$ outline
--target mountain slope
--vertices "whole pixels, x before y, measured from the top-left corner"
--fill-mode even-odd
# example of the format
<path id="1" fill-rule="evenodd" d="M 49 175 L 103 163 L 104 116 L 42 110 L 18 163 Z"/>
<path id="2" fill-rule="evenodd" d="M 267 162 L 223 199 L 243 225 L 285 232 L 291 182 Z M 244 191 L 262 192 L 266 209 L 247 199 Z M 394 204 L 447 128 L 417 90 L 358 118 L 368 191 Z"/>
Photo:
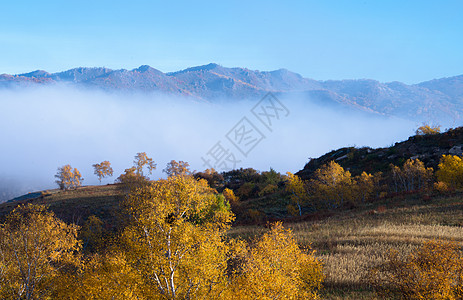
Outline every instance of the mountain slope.
<path id="1" fill-rule="evenodd" d="M 111 90 L 158 92 L 176 95 L 188 95 L 202 99 L 213 100 L 219 98 L 260 98 L 268 92 L 282 93 L 305 92 L 300 94 L 322 103 L 324 101 L 341 103 L 386 115 L 392 115 L 420 122 L 424 121 L 442 123 L 448 126 L 463 120 L 463 75 L 433 80 L 412 85 L 397 82 L 383 83 L 370 79 L 354 80 L 339 80 L 319 81 L 305 78 L 298 74 L 284 69 L 272 71 L 258 71 L 245 68 L 228 68 L 212 63 L 207 65 L 194 67 L 176 72 L 164 73 L 147 65 L 131 70 L 115 70 L 104 68 L 78 68 L 51 74 L 42 70 L 16 75 L 0 74 L 0 87 L 28 86 L 38 84 L 53 84 L 61 82 L 81 86 Z"/>
<path id="2" fill-rule="evenodd" d="M 420 159 L 427 167 L 431 167 L 437 170 L 439 161 L 443 155 L 463 155 L 463 127 L 459 127 L 443 133 L 433 135 L 413 136 L 407 140 L 396 144 L 390 147 L 380 148 L 374 149 L 366 147 L 362 148 L 347 147 L 334 150 L 320 157 L 312 159 L 296 174 L 305 179 L 309 179 L 312 174 L 319 168 L 330 161 L 334 160 L 354 175 L 359 175 L 364 171 L 371 173 L 388 171 L 391 164 L 400 166 L 408 159 Z"/>

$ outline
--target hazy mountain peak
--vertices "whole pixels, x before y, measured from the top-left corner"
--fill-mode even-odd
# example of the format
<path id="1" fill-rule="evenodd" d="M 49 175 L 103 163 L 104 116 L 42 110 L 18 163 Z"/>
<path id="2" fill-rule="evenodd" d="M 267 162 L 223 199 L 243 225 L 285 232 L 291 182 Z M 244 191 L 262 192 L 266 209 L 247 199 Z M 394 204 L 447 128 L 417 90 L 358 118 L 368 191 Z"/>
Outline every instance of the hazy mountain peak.
<path id="1" fill-rule="evenodd" d="M 423 87 L 427 88 L 427 89 L 441 92 L 455 98 L 460 101 L 463 100 L 463 74 L 458 76 L 448 77 L 445 78 L 435 79 L 417 84 L 416 86 Z"/>
<path id="2" fill-rule="evenodd" d="M 198 67 L 204 70 L 211 70 L 216 68 L 220 68 L 223 67 L 215 63 L 209 63 L 209 64 L 201 66 Z"/>
<path id="3" fill-rule="evenodd" d="M 31 72 L 17 75 L 17 76 L 30 77 L 40 78 L 49 77 L 51 76 L 51 74 L 43 70 L 38 70 Z"/>
<path id="4" fill-rule="evenodd" d="M 137 71 L 141 73 L 146 72 L 154 71 L 156 72 L 160 72 L 160 71 L 148 65 L 143 65 L 138 68 L 131 70 L 133 71 Z"/>
<path id="5" fill-rule="evenodd" d="M 183 73 L 192 72 L 205 71 L 209 71 L 215 69 L 222 68 L 224 68 L 219 65 L 215 63 L 208 63 L 210 64 L 193 67 L 188 68 L 180 71 L 168 73 L 167 75 L 173 75 Z"/>
<path id="6" fill-rule="evenodd" d="M 105 75 L 109 74 L 114 71 L 111 69 L 100 67 L 77 67 L 79 68 L 74 68 L 66 71 L 52 74 L 52 77 L 56 80 L 72 81 L 77 82 L 86 81 Z"/>

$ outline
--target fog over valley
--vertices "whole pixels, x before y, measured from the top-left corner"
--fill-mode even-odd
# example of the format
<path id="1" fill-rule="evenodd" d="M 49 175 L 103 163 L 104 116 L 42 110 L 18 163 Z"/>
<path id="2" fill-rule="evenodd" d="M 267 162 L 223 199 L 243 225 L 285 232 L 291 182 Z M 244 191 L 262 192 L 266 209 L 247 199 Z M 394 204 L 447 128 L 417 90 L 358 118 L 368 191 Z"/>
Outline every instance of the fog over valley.
<path id="1" fill-rule="evenodd" d="M 2 155 L 0 159 L 0 200 L 4 201 L 27 192 L 55 188 L 54 176 L 58 167 L 69 164 L 82 172 L 85 185 L 99 184 L 91 165 L 109 159 L 114 169 L 114 177 L 103 180 L 103 183 L 112 183 L 124 170 L 132 165 L 134 154 L 145 151 L 158 165 L 151 178 L 165 177 L 162 171 L 170 160 L 181 160 L 189 162 L 192 170 L 200 171 L 206 169 L 203 159 L 217 142 L 236 157 L 235 168 L 250 167 L 263 171 L 273 168 L 281 173 L 300 170 L 310 157 L 316 157 L 334 149 L 345 146 L 364 146 L 377 147 L 388 146 L 413 134 L 419 123 L 348 108 L 339 109 L 296 95 L 276 96 L 288 111 L 272 119 L 272 128 L 268 128 L 250 111 L 260 99 L 237 100 L 227 99 L 205 101 L 192 98 L 151 93 L 104 92 L 99 90 L 81 89 L 64 85 L 55 85 L 16 89 L 0 89 L 0 139 L 2 143 Z M 226 138 L 234 136 L 232 130 L 244 116 L 261 134 L 259 142 L 244 155 Z"/>

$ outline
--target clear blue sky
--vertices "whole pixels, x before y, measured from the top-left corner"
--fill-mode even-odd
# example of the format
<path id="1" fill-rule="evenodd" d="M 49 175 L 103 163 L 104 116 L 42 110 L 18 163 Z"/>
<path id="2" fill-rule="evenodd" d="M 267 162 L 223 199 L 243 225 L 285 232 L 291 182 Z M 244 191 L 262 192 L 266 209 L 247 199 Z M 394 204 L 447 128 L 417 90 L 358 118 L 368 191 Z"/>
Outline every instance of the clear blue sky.
<path id="1" fill-rule="evenodd" d="M 100 66 L 131 69 L 146 63 L 165 72 L 213 62 L 229 67 L 237 66 L 260 70 L 289 69 L 309 78 L 320 79 L 371 78 L 383 81 L 400 81 L 415 83 L 426 80 L 463 74 L 463 1 L 392 1 L 329 1 L 325 0 L 311 1 L 143 1 L 92 0 L 68 1 L 36 1 L 19 0 L 0 2 L 0 73 L 18 73 L 41 69 L 54 72 L 80 66 Z"/>

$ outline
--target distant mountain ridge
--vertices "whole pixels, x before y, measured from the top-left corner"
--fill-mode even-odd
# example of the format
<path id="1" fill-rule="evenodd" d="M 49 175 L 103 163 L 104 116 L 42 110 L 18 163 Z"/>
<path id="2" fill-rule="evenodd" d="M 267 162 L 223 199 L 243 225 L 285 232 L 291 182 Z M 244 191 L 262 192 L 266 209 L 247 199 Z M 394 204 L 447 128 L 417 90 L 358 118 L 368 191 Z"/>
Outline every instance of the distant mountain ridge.
<path id="1" fill-rule="evenodd" d="M 304 97 L 323 103 L 336 103 L 382 114 L 402 117 L 411 120 L 437 122 L 444 120 L 458 122 L 463 121 L 463 75 L 431 80 L 417 84 L 409 85 L 399 82 L 382 83 L 372 79 L 348 80 L 335 80 L 321 81 L 305 78 L 298 74 L 285 69 L 270 71 L 257 71 L 244 68 L 228 68 L 212 63 L 207 65 L 193 67 L 175 72 L 165 73 L 146 65 L 132 70 L 120 69 L 116 70 L 105 68 L 87 68 L 81 67 L 57 73 L 50 73 L 40 70 L 18 75 L 0 74 L 0 88 L 41 84 L 67 83 L 82 86 L 111 90 L 158 92 L 176 95 L 186 95 L 209 100 L 220 98 L 258 98 L 269 92 L 284 94 L 297 92 Z"/>

